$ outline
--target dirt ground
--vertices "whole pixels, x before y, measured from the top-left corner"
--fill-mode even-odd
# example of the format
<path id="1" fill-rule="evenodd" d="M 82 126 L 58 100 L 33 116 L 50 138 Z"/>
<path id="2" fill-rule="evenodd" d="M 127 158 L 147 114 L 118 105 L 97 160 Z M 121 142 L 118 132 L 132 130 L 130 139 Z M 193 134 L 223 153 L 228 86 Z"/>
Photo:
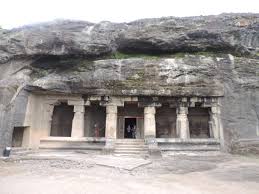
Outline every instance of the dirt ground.
<path id="1" fill-rule="evenodd" d="M 259 194 L 259 156 L 237 156 L 221 154 L 196 155 L 192 156 L 185 155 L 165 156 L 159 159 L 124 158 L 113 156 L 106 156 L 99 153 L 73 152 L 75 151 L 59 152 L 46 152 L 19 155 L 11 157 L 7 159 L 0 158 L 0 194 L 62 194 L 66 193 L 91 194 L 101 194 L 105 193 L 118 194 L 127 194 L 131 193 L 138 194 L 164 194 L 168 193 L 173 194 L 241 194 Z"/>

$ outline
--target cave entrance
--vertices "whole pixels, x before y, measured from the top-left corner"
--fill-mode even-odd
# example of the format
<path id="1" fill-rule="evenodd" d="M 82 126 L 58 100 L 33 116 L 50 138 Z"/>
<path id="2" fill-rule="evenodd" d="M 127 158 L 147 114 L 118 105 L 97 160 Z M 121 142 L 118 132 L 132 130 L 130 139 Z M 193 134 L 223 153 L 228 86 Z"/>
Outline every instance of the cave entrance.
<path id="1" fill-rule="evenodd" d="M 162 106 L 157 108 L 156 111 L 155 120 L 156 118 L 156 138 L 176 138 L 176 110 L 175 108 L 171 108 L 170 109 L 169 104 L 163 104 Z"/>
<path id="2" fill-rule="evenodd" d="M 85 132 L 84 132 L 87 137 L 105 137 L 106 116 L 106 111 L 105 107 L 100 106 L 98 101 L 91 101 L 91 105 L 85 107 L 85 113 L 84 117 L 85 121 Z"/>
<path id="3" fill-rule="evenodd" d="M 54 108 L 51 126 L 51 131 L 50 136 L 56 136 L 67 137 L 71 137 L 72 125 L 72 121 L 74 116 L 73 107 L 74 106 L 69 106 L 67 103 L 63 102 L 59 105 L 56 105 Z"/>
<path id="4" fill-rule="evenodd" d="M 118 107 L 117 127 L 117 138 L 121 139 L 125 138 L 129 138 L 131 139 L 133 138 L 140 139 L 144 138 L 144 108 L 142 107 L 138 107 L 138 103 L 136 102 L 125 102 L 123 107 Z M 130 128 L 130 130 L 128 129 L 127 131 L 128 125 Z M 127 132 L 130 131 L 132 131 L 131 132 Z"/>
<path id="5" fill-rule="evenodd" d="M 23 142 L 24 128 L 25 127 L 14 127 L 12 138 L 12 147 L 22 147 Z"/>
<path id="6" fill-rule="evenodd" d="M 135 118 L 125 118 L 124 125 L 124 138 L 134 138 L 135 140 L 136 136 L 136 134 L 137 130 L 136 132 L 137 126 L 137 119 Z"/>
<path id="7" fill-rule="evenodd" d="M 209 112 L 209 108 L 197 107 L 193 108 L 189 108 L 188 118 L 189 120 L 190 138 L 210 138 L 209 125 L 209 117 L 210 119 Z"/>

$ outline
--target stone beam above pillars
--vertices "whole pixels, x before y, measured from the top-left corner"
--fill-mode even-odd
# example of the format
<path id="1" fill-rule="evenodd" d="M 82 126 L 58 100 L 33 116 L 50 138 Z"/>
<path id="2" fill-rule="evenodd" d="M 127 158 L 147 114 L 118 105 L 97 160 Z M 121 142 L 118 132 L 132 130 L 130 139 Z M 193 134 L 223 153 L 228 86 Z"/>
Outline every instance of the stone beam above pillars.
<path id="1" fill-rule="evenodd" d="M 110 105 L 117 106 L 124 106 L 124 99 L 119 97 L 115 97 L 105 96 L 100 102 L 100 106 L 112 106 Z"/>
<path id="2" fill-rule="evenodd" d="M 85 107 L 85 103 L 83 99 L 80 99 L 76 100 L 69 100 L 68 103 L 69 105 L 73 105 L 74 107 L 74 117 L 72 123 L 72 128 L 71 137 L 83 137 L 84 135 L 84 117 Z"/>
<path id="3" fill-rule="evenodd" d="M 190 138 L 189 123 L 187 115 L 188 113 L 188 106 L 187 108 L 184 104 L 180 104 L 176 111 L 177 115 L 176 126 L 177 136 L 183 139 L 187 139 Z"/>

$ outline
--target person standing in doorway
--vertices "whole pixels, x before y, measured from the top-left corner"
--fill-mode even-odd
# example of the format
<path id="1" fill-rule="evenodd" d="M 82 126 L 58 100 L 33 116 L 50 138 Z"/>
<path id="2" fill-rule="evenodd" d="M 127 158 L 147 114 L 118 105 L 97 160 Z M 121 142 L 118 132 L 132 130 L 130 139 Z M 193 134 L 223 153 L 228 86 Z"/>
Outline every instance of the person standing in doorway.
<path id="1" fill-rule="evenodd" d="M 94 126 L 94 129 L 95 137 L 100 137 L 100 132 L 97 122 Z"/>
<path id="2" fill-rule="evenodd" d="M 134 138 L 135 140 L 136 136 L 136 125 L 134 125 L 132 129 L 132 138 Z"/>
<path id="3" fill-rule="evenodd" d="M 126 131 L 127 132 L 126 135 L 127 138 L 131 138 L 131 129 L 130 125 L 128 125 Z"/>

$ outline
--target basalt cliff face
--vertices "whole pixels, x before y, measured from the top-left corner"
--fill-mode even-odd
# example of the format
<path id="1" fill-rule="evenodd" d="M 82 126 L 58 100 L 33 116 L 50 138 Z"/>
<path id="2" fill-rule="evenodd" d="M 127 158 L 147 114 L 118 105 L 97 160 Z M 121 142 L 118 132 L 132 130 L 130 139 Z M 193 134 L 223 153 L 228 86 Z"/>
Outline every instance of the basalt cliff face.
<path id="1" fill-rule="evenodd" d="M 116 95 L 147 96 L 211 96 L 220 97 L 221 109 L 221 117 L 223 125 L 226 148 L 235 148 L 239 139 L 259 140 L 259 62 L 258 58 L 259 48 L 259 14 L 223 14 L 216 16 L 178 18 L 172 17 L 153 19 L 145 19 L 127 23 L 120 23 L 102 22 L 97 24 L 80 21 L 58 21 L 8 30 L 0 29 L 0 150 L 11 143 L 12 130 L 14 126 L 22 126 L 26 109 L 28 93 L 38 91 L 48 93 Z"/>

